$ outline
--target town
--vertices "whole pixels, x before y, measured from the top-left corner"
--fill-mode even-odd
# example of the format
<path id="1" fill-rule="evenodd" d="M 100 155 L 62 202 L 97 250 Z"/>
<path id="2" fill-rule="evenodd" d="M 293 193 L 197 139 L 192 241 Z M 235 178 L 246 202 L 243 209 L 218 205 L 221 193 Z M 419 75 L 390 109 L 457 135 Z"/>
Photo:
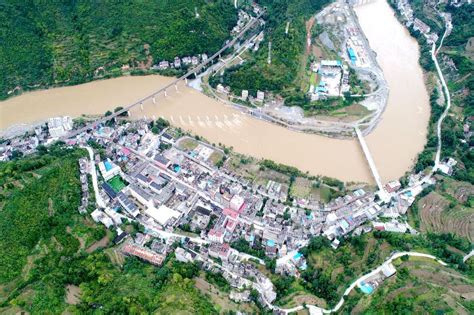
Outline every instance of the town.
<path id="1" fill-rule="evenodd" d="M 267 91 L 257 90 L 255 95 L 244 89 L 234 96 L 230 87 L 218 82 L 215 87 L 205 86 L 210 77 L 224 74 L 225 67 L 243 64 L 246 50 L 258 51 L 264 39 L 262 9 L 254 3 L 252 13 L 239 10 L 237 24 L 231 32 L 235 39 L 226 42 L 219 52 L 208 56 L 205 52 L 158 61 L 151 69 L 163 74 L 185 74 L 160 90 L 126 107 L 117 107 L 103 116 L 93 115 L 51 117 L 45 122 L 37 123 L 26 133 L 0 138 L 0 162 L 9 161 L 43 152 L 56 145 L 75 150 L 79 172 L 77 176 L 82 190 L 77 217 L 92 219 L 107 234 L 110 250 L 121 259 L 131 257 L 163 269 L 170 260 L 193 264 L 209 274 L 225 280 L 230 289 L 225 292 L 234 303 L 253 302 L 278 314 L 286 314 L 307 308 L 311 314 L 338 312 L 351 290 L 357 289 L 357 295 L 370 295 L 402 269 L 395 259 L 408 260 L 408 256 L 431 259 L 444 266 L 451 262 L 426 253 L 392 248 L 389 255 L 354 273 L 343 281 L 347 288 L 338 301 L 318 306 L 303 302 L 283 308 L 276 279 L 296 279 L 305 285 L 310 282 L 305 275 L 314 271 L 314 257 L 307 251 L 315 240 L 324 240 L 331 255 L 343 252 L 349 239 L 364 235 L 401 235 L 413 237 L 427 231 L 409 219 L 407 212 L 419 206 L 421 199 L 455 173 L 455 167 L 464 164 L 458 156 L 442 153 L 441 125 L 450 107 L 450 95 L 435 56 L 444 38 L 452 32 L 451 14 L 438 12 L 445 26 L 443 39 L 420 19 L 415 16 L 408 0 L 395 1 L 399 16 L 412 31 L 422 36 L 432 48 L 431 56 L 438 70 L 438 87 L 448 103 L 436 123 L 438 142 L 434 162 L 418 173 L 416 166 L 401 178 L 383 183 L 364 138 L 375 126 L 386 105 L 388 94 L 385 79 L 351 6 L 353 1 L 336 1 L 312 17 L 317 25 L 324 25 L 325 32 L 319 39 L 332 54 L 312 58 L 305 65 L 307 83 L 303 92 L 313 102 L 357 97 L 371 113 L 367 122 L 320 125 L 317 130 L 330 131 L 342 137 L 357 138 L 367 169 L 376 181 L 369 183 L 345 183 L 337 179 L 311 174 L 290 166 L 241 154 L 221 143 L 213 143 L 194 132 L 180 129 L 171 116 L 169 123 L 164 116 L 150 118 L 133 115 L 131 109 L 149 99 L 156 105 L 155 97 L 163 92 L 168 99 L 167 88 L 178 88 L 177 82 L 185 79 L 186 85 L 207 93 L 247 115 L 279 124 L 293 130 L 312 132 L 316 131 L 300 120 L 295 126 L 278 115 L 273 95 Z M 472 129 L 472 115 L 463 122 L 462 142 L 471 144 Z M 459 74 L 451 57 L 443 54 L 442 63 L 452 77 Z M 230 48 L 234 49 L 228 58 L 220 56 Z M 271 62 L 271 41 L 268 46 L 268 64 Z M 251 30 L 247 39 L 241 37 L 247 29 Z M 307 49 L 313 51 L 309 35 Z M 473 250 L 464 259 L 474 255 Z"/>
<path id="2" fill-rule="evenodd" d="M 232 153 L 226 148 L 217 147 L 170 126 L 162 117 L 156 121 L 144 120 L 129 121 L 126 117 L 117 117 L 64 141 L 67 146 L 77 146 L 87 149 L 89 157 L 79 159 L 82 199 L 78 211 L 116 232 L 114 241 L 122 254 L 135 256 L 154 265 L 160 265 L 173 250 L 177 260 L 185 262 L 200 261 L 205 270 L 222 274 L 232 287 L 231 298 L 237 301 L 248 301 L 252 287 L 259 292 L 262 303 L 270 307 L 277 296 L 272 282 L 256 267 L 273 263 L 276 273 L 298 277 L 300 272 L 306 268 L 306 259 L 298 250 L 309 244 L 310 238 L 321 235 L 330 240 L 332 247 L 336 249 L 344 236 L 349 234 L 358 235 L 375 230 L 417 234 L 415 230 L 400 218 L 424 188 L 434 183 L 420 181 L 421 174 L 412 174 L 405 188 L 399 181 L 391 181 L 383 188 L 390 199 L 382 198 L 369 187 L 356 189 L 327 203 L 306 204 L 296 198 L 288 200 L 288 186 L 270 179 L 266 184 L 253 183 L 228 166 L 225 159 Z M 77 128 L 77 123 L 69 117 L 54 117 L 32 133 L 5 141 L 0 145 L 1 159 L 6 160 L 33 153 L 41 146 L 50 144 Z M 393 266 L 387 263 L 373 279 L 357 283 L 363 292 L 370 293 L 374 289 L 371 285 L 395 272 Z M 140 232 L 131 235 L 122 226 L 133 222 L 142 226 Z M 456 161 L 450 159 L 444 166 L 443 172 L 449 174 Z"/>

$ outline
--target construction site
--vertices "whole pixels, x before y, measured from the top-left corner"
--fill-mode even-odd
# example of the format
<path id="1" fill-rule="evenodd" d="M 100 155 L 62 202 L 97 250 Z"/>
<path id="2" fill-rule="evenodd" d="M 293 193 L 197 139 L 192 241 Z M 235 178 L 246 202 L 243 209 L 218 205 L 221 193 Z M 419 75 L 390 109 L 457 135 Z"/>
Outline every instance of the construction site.
<path id="1" fill-rule="evenodd" d="M 256 97 L 249 94 L 251 86 L 235 95 L 229 86 L 219 84 L 214 88 L 207 84 L 205 86 L 205 93 L 252 116 L 298 131 L 323 134 L 332 137 L 340 138 L 355 137 L 354 128 L 358 127 L 364 135 L 370 133 L 378 123 L 387 103 L 389 89 L 375 55 L 363 33 L 354 10 L 354 5 L 343 1 L 338 1 L 329 5 L 306 21 L 306 48 L 300 60 L 301 65 L 294 85 L 305 93 L 309 102 L 308 109 L 298 106 L 288 106 L 284 97 L 263 91 L 258 91 Z M 222 60 L 201 77 L 205 83 L 212 77 L 222 75 L 228 68 L 250 61 L 251 54 L 263 46 L 268 50 L 267 64 L 272 63 L 272 41 L 266 42 L 263 31 L 247 41 L 229 57 Z M 285 28 L 285 32 L 292 28 L 289 20 Z M 200 79 L 196 88 L 203 92 Z"/>

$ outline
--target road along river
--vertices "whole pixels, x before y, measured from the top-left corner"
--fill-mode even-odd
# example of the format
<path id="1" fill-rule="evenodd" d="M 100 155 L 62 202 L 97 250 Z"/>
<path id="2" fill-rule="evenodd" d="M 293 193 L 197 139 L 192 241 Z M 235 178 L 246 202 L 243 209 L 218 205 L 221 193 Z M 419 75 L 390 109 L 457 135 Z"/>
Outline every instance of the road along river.
<path id="1" fill-rule="evenodd" d="M 266 158 L 297 167 L 314 175 L 326 175 L 346 181 L 358 181 L 373 182 L 367 163 L 356 140 L 340 140 L 296 132 L 247 116 L 192 89 L 185 87 L 183 82 L 176 91 L 171 87 L 166 96 L 156 97 L 156 105 L 151 101 L 144 103 L 143 110 L 138 106 L 131 112 L 134 118 L 163 116 L 175 125 L 204 137 L 213 143 L 219 143 L 234 147 L 235 151 L 261 158 Z M 378 60 L 386 76 L 390 91 L 387 109 L 377 129 L 366 139 L 384 182 L 399 177 L 411 166 L 417 153 L 422 150 L 425 141 L 429 110 L 428 97 L 423 82 L 422 72 L 418 64 L 418 48 L 415 41 L 395 18 L 391 9 L 384 0 L 378 1 L 355 8 L 370 43 L 378 56 Z M 76 86 L 27 93 L 0 103 L 0 130 L 19 124 L 28 124 L 59 115 L 101 114 L 118 106 L 125 106 L 158 89 L 173 79 L 157 76 L 127 77 L 94 82 Z"/>
<path id="2" fill-rule="evenodd" d="M 411 166 L 418 152 L 422 151 L 426 141 L 430 109 L 429 104 L 429 97 L 423 79 L 423 74 L 418 62 L 419 56 L 419 49 L 418 45 L 405 28 L 397 21 L 393 11 L 385 0 L 376 0 L 372 3 L 355 7 L 359 22 L 372 48 L 377 53 L 377 60 L 383 70 L 385 78 L 388 83 L 390 90 L 387 107 L 376 130 L 367 136 L 367 142 L 378 169 L 384 179 L 399 176 Z"/>

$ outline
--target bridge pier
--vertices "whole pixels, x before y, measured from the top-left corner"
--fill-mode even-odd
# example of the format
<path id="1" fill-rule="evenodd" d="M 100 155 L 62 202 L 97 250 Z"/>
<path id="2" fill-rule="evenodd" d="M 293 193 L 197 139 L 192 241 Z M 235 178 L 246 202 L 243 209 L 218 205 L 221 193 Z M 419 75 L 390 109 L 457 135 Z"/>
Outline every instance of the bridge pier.
<path id="1" fill-rule="evenodd" d="M 178 91 L 178 86 L 179 85 L 175 84 L 175 89 L 177 93 Z"/>
<path id="2" fill-rule="evenodd" d="M 185 81 L 186 86 L 188 84 L 188 80 L 186 76 Z"/>
<path id="3" fill-rule="evenodd" d="M 156 100 L 154 95 L 152 99 L 153 104 L 156 104 Z"/>
<path id="4" fill-rule="evenodd" d="M 142 111 L 144 110 L 143 103 L 140 103 L 140 107 Z"/>
<path id="5" fill-rule="evenodd" d="M 164 90 L 164 94 L 166 98 L 168 95 L 167 96 L 167 92 L 168 91 Z"/>

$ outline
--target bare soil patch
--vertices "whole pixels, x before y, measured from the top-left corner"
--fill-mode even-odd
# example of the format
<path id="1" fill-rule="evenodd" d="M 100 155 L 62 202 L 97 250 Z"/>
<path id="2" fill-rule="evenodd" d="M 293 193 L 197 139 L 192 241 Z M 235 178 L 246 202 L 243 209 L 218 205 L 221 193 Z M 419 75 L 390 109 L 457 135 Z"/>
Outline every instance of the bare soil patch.
<path id="1" fill-rule="evenodd" d="M 74 305 L 76 305 L 81 302 L 80 301 L 81 290 L 78 286 L 72 285 L 67 285 L 66 288 L 66 295 L 65 299 L 67 304 Z"/>
<path id="2" fill-rule="evenodd" d="M 91 253 L 100 248 L 103 248 L 107 246 L 110 240 L 109 235 L 104 236 L 102 239 L 98 241 L 93 244 L 88 248 L 86 250 L 87 253 Z"/>

